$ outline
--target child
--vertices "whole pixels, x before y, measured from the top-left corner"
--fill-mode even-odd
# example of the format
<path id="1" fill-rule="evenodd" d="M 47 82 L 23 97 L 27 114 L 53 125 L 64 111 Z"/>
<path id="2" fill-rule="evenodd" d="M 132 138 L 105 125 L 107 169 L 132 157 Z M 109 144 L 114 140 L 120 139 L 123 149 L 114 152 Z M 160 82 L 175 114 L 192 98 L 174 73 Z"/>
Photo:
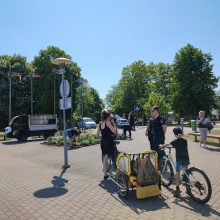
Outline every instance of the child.
<path id="1" fill-rule="evenodd" d="M 174 136 L 175 134 L 176 139 L 171 142 L 169 143 L 171 144 L 163 144 L 159 146 L 161 147 L 165 147 L 169 148 L 170 145 L 170 148 L 175 148 L 176 152 L 176 190 L 174 194 L 175 197 L 179 197 L 181 192 L 179 187 L 180 185 L 180 170 L 183 169 L 187 169 L 189 164 L 189 163 L 188 144 L 186 139 L 182 138 L 182 132 L 181 128 L 174 128 L 173 130 Z"/>

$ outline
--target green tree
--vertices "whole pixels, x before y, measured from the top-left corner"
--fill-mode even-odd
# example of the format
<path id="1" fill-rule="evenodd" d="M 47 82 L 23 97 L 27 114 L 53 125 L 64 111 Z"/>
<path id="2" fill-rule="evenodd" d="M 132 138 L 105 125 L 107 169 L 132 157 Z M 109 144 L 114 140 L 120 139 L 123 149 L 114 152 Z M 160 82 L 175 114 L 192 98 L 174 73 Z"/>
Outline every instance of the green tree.
<path id="1" fill-rule="evenodd" d="M 7 126 L 9 118 L 9 78 L 11 78 L 11 116 L 13 117 L 16 115 L 23 113 L 27 114 L 30 113 L 30 81 L 27 76 L 29 71 L 31 68 L 30 64 L 27 64 L 26 57 L 19 55 L 7 56 L 9 55 L 0 56 L 0 79 L 1 83 L 0 90 L 1 95 L 0 98 L 0 128 Z M 16 73 L 20 73 L 21 75 L 20 77 L 16 77 Z"/>
<path id="2" fill-rule="evenodd" d="M 57 47 L 52 46 L 48 46 L 46 50 L 40 50 L 39 55 L 35 57 L 32 63 L 35 72 L 39 72 L 41 76 L 40 80 L 34 82 L 33 88 L 34 88 L 33 94 L 35 102 L 34 113 L 41 114 L 50 114 L 54 112 L 54 95 L 55 97 L 55 113 L 60 114 L 59 105 L 59 100 L 61 97 L 59 91 L 59 86 L 61 82 L 61 75 L 55 74 L 54 69 L 58 66 L 51 64 L 51 60 L 61 57 L 65 57 L 66 58 L 71 59 L 70 55 L 66 54 L 64 51 Z M 77 80 L 80 76 L 80 69 L 74 61 L 71 65 L 66 65 L 66 70 L 65 77 L 72 85 L 72 98 L 73 112 L 76 108 L 76 103 L 77 87 L 78 85 Z M 67 118 L 69 121 L 72 116 L 70 114 L 70 109 L 67 112 Z M 72 82 L 71 79 L 71 74 L 73 74 L 72 77 Z"/>
<path id="3" fill-rule="evenodd" d="M 84 117 L 89 117 L 95 120 L 95 121 L 99 121 L 100 120 L 101 112 L 104 107 L 104 105 L 102 99 L 100 99 L 98 92 L 93 88 L 88 85 L 84 85 L 84 86 L 81 85 L 78 89 L 78 106 L 77 110 L 79 115 L 83 114 Z"/>
<path id="4" fill-rule="evenodd" d="M 218 80 L 213 73 L 213 66 L 211 63 L 213 57 L 209 54 L 205 53 L 189 44 L 188 43 L 185 47 L 181 48 L 175 56 L 174 65 L 174 76 L 173 74 L 174 83 L 172 88 L 173 90 L 173 103 L 172 103 L 174 111 L 181 116 L 185 116 L 192 117 L 197 115 L 198 111 L 202 109 L 208 112 L 215 107 L 215 94 L 214 90 L 217 86 Z"/>
<path id="5" fill-rule="evenodd" d="M 162 63 L 156 64 L 151 63 L 148 65 L 142 61 L 135 61 L 130 65 L 122 69 L 122 76 L 117 85 L 112 86 L 112 88 L 106 97 L 106 101 L 108 105 L 112 107 L 115 112 L 120 114 L 127 113 L 133 109 L 134 105 L 138 105 L 141 110 L 138 114 L 138 117 L 145 119 L 146 116 L 149 117 L 149 108 L 150 108 L 157 103 L 161 109 L 165 109 L 163 111 L 165 115 L 168 110 L 170 110 L 170 84 L 172 80 L 172 69 L 170 65 Z M 153 103 L 153 100 L 149 97 L 160 98 L 159 105 L 156 98 Z"/>
<path id="6" fill-rule="evenodd" d="M 126 67 L 123 68 L 122 72 L 122 76 L 117 85 L 112 86 L 112 88 L 107 95 L 106 98 L 107 105 L 111 106 L 113 109 L 115 113 L 120 114 L 127 113 L 134 109 L 134 105 L 139 105 L 142 110 L 143 106 L 149 94 L 150 89 L 150 77 L 146 64 L 142 61 L 139 60 L 134 62 L 130 65 Z"/>

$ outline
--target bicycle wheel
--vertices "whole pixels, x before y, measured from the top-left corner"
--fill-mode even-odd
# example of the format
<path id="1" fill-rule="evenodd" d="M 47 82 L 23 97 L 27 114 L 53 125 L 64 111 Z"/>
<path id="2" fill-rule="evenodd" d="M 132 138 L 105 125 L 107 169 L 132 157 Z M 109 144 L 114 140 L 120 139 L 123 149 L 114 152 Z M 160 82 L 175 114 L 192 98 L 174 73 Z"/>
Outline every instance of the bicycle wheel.
<path id="1" fill-rule="evenodd" d="M 129 189 L 128 182 L 129 178 L 127 174 L 121 171 L 118 171 L 117 176 L 117 183 L 121 186 L 118 186 L 118 195 L 122 197 L 127 198 L 129 193 Z"/>
<path id="2" fill-rule="evenodd" d="M 167 187 L 171 185 L 173 181 L 174 177 L 174 172 L 172 164 L 168 161 L 165 162 L 165 159 L 161 159 L 161 167 L 160 165 L 161 169 L 160 173 L 161 175 L 161 182 L 163 186 Z"/>
<path id="3" fill-rule="evenodd" d="M 187 181 L 188 182 L 186 187 L 187 189 L 187 194 L 194 200 L 199 203 L 206 203 L 210 200 L 212 193 L 212 188 L 211 183 L 208 177 L 205 173 L 205 172 L 195 167 L 190 167 L 186 172 L 189 177 Z"/>

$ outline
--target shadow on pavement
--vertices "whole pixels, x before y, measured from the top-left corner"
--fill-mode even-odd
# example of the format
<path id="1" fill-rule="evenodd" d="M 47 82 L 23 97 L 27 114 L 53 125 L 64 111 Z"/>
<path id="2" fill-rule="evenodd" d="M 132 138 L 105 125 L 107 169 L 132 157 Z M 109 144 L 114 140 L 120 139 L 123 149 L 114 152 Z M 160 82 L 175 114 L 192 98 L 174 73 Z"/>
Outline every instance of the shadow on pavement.
<path id="1" fill-rule="evenodd" d="M 116 193 L 117 191 L 117 187 L 115 183 L 111 181 L 107 180 L 102 180 L 99 185 L 101 187 L 107 191 L 108 192 L 112 194 Z"/>
<path id="2" fill-rule="evenodd" d="M 12 140 L 4 141 L 1 143 L 4 145 L 15 145 L 22 144 L 30 142 L 36 142 L 43 141 L 46 139 L 42 138 L 38 138 L 40 139 L 27 140 L 26 142 L 21 142 L 16 140 Z"/>
<path id="3" fill-rule="evenodd" d="M 118 196 L 117 191 L 117 185 L 113 182 L 110 180 L 104 180 L 100 182 L 99 186 L 106 190 L 108 192 L 119 202 L 125 206 L 129 207 L 131 210 L 138 214 L 149 211 L 155 211 L 164 208 L 170 208 L 166 202 L 165 201 L 166 199 L 162 196 L 154 197 L 143 199 L 136 199 L 136 197 L 135 190 L 131 190 L 127 199 L 122 197 Z"/>
<path id="4" fill-rule="evenodd" d="M 52 181 L 51 182 L 53 185 L 53 187 L 49 187 L 47 188 L 41 189 L 33 193 L 34 196 L 38 198 L 49 198 L 58 197 L 63 195 L 67 193 L 69 191 L 66 189 L 62 187 L 65 187 L 65 183 L 69 183 L 67 182 L 69 181 L 61 177 L 63 176 L 63 175 L 66 171 L 66 169 L 63 169 L 60 175 L 61 176 L 54 176 Z"/>
<path id="5" fill-rule="evenodd" d="M 217 211 L 212 208 L 207 204 L 200 204 L 196 202 L 189 196 L 185 197 L 182 197 L 176 200 L 175 204 L 181 206 L 181 207 L 197 213 L 207 217 L 211 216 L 211 214 L 213 214 L 217 216 L 220 216 L 220 212 Z M 170 188 L 165 188 L 169 191 L 173 194 L 174 194 L 175 190 Z M 182 188 L 181 191 L 183 192 L 186 190 Z M 182 203 L 178 203 L 179 200 Z M 182 204 L 185 203 L 186 205 Z"/>
<path id="6" fill-rule="evenodd" d="M 218 148 L 213 148 L 210 146 L 208 146 L 208 147 L 204 149 L 211 151 L 220 152 L 220 147 Z"/>
<path id="7" fill-rule="evenodd" d="M 212 208 L 207 204 L 201 204 L 197 203 L 189 197 L 184 197 L 186 198 L 180 198 L 180 201 L 185 203 L 186 205 L 182 204 L 184 203 L 179 203 L 177 202 L 176 204 L 182 207 L 191 211 L 193 211 L 203 216 L 207 217 L 211 216 L 211 214 L 218 216 L 220 216 L 220 212 Z"/>

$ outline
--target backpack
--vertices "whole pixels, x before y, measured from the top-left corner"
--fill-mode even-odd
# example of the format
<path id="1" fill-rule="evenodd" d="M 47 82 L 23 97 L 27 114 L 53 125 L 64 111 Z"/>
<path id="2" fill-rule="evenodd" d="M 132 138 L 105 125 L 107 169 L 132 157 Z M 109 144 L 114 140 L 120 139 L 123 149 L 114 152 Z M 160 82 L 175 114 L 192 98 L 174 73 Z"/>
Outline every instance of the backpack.
<path id="1" fill-rule="evenodd" d="M 214 128 L 213 124 L 209 121 L 207 124 L 207 128 L 209 131 L 213 129 Z"/>
<path id="2" fill-rule="evenodd" d="M 146 157 L 138 157 L 135 162 L 134 165 L 134 169 L 137 174 L 137 182 L 141 187 L 146 186 L 153 185 L 157 183 L 157 174 L 155 168 L 153 164 L 148 156 L 144 156 Z"/>

